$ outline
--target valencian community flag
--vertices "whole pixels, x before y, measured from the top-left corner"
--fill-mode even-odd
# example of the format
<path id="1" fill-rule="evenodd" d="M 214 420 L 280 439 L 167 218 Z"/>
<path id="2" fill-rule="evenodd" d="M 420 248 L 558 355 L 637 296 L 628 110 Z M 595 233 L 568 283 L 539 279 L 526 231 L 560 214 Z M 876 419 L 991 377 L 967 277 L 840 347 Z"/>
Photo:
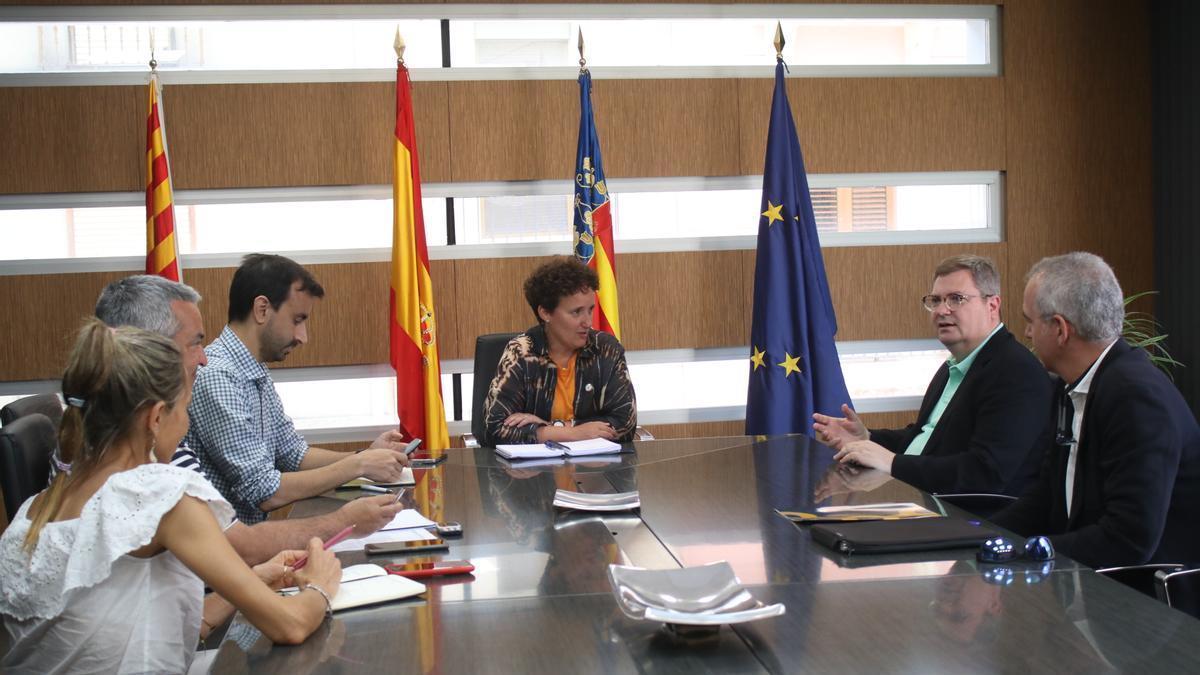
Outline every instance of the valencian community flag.
<path id="1" fill-rule="evenodd" d="M 836 322 L 821 253 L 802 155 L 786 92 L 783 61 L 777 64 L 764 171 L 761 220 L 759 224 L 751 332 L 750 372 L 746 416 L 746 434 L 812 433 L 812 413 L 840 415 L 840 405 L 850 403 L 834 341 Z"/>
<path id="2" fill-rule="evenodd" d="M 151 74 L 149 86 L 149 101 L 147 119 L 146 156 L 147 160 L 146 187 L 147 251 L 145 270 L 147 274 L 158 275 L 174 281 L 181 281 L 173 213 L 173 201 L 165 139 L 162 124 L 157 75 Z"/>
<path id="3" fill-rule="evenodd" d="M 579 76 L 581 113 L 578 142 L 575 183 L 574 219 L 574 250 L 576 257 L 597 272 L 600 281 L 592 327 L 610 333 L 620 340 L 620 332 L 612 225 L 611 202 L 604 176 L 599 143 L 594 123 L 591 101 L 591 75 L 586 69 Z"/>
<path id="4" fill-rule="evenodd" d="M 437 338 L 438 330 L 423 219 L 418 157 L 416 145 L 410 80 L 407 67 L 401 62 L 397 67 L 395 136 L 394 141 L 394 220 L 390 291 L 390 359 L 397 376 L 397 407 L 402 430 L 409 438 L 423 438 L 426 449 L 437 450 L 448 448 L 449 441 L 441 392 L 441 377 Z"/>

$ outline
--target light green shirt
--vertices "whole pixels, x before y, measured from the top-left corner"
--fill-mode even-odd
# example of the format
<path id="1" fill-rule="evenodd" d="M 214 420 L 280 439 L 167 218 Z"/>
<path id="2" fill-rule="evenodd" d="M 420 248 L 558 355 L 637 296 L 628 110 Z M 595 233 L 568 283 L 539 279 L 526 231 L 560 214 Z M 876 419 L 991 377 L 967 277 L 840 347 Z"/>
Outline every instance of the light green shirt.
<path id="1" fill-rule="evenodd" d="M 1001 322 L 973 351 L 960 361 L 956 362 L 952 356 L 947 362 L 949 369 L 947 382 L 939 399 L 931 411 L 927 420 L 920 432 L 911 442 L 905 451 L 905 455 L 921 455 L 941 416 L 953 398 L 965 376 L 980 351 L 995 334 L 1004 326 Z"/>

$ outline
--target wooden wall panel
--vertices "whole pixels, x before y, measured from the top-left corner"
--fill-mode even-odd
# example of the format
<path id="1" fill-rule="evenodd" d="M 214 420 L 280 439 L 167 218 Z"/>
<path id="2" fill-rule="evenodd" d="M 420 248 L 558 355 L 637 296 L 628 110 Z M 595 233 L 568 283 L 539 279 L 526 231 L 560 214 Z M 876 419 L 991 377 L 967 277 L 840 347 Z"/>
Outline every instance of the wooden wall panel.
<path id="1" fill-rule="evenodd" d="M 172 86 L 164 89 L 174 178 L 177 188 L 197 188 L 380 184 L 391 183 L 395 96 L 394 83 L 312 83 Z M 419 135 L 419 149 L 423 181 L 447 181 L 449 152 L 445 82 L 414 84 L 414 116 Z"/>
<path id="2" fill-rule="evenodd" d="M 1006 142 L 1008 148 L 1007 203 L 1010 295 L 1021 290 L 1020 278 L 1041 257 L 1084 248 L 1109 260 L 1127 294 L 1153 288 L 1153 213 L 1152 196 L 1149 19 L 1146 3 L 1116 0 L 1045 3 L 1038 0 L 1011 0 L 1005 6 Z"/>
<path id="3" fill-rule="evenodd" d="M 1002 274 L 1007 265 L 1006 244 L 954 244 L 906 246 L 854 247 L 829 248 L 822 250 L 838 325 L 837 340 L 928 339 L 935 337 L 928 314 L 920 305 L 920 298 L 929 292 L 935 267 L 944 258 L 955 254 L 972 253 L 991 257 Z M 743 251 L 743 277 L 746 290 L 744 325 L 748 327 L 751 322 L 755 251 Z M 1008 322 L 1020 318 L 1020 294 L 1004 297 L 1002 303 L 1002 318 Z"/>
<path id="4" fill-rule="evenodd" d="M 745 422 L 740 420 L 732 421 L 700 422 L 669 424 L 645 425 L 646 429 L 658 439 L 699 438 L 740 436 L 744 435 Z"/>
<path id="5" fill-rule="evenodd" d="M 114 6 L 137 5 L 155 6 L 160 5 L 246 5 L 251 6 L 327 4 L 331 5 L 350 4 L 438 4 L 445 0 L 188 0 L 184 2 L 177 0 L 108 0 L 105 4 Z M 798 4 L 913 4 L 913 0 L 676 0 L 677 4 L 738 4 L 742 3 L 765 4 L 781 3 Z M 6 4 L 35 6 L 54 5 L 94 5 L 96 0 L 17 0 Z M 1005 0 L 919 0 L 919 4 L 962 4 L 1003 5 Z M 563 0 L 478 0 L 475 4 L 560 4 Z M 658 4 L 660 0 L 587 0 L 587 4 Z"/>
<path id="6" fill-rule="evenodd" d="M 163 100 L 174 184 L 177 189 L 380 184 L 391 183 L 395 96 L 393 83 L 293 83 L 279 84 L 164 86 Z M 110 86 L 106 87 L 0 88 L 0 118 L 7 121 L 0 133 L 0 193 L 133 191 L 144 190 L 145 87 Z M 415 115 L 423 180 L 435 183 L 449 180 L 449 145 L 446 83 L 424 82 L 414 84 Z"/>
<path id="7" fill-rule="evenodd" d="M 574 173 L 579 118 L 577 84 L 573 81 L 471 81 L 448 83 L 448 101 L 453 115 L 450 133 L 452 181 L 527 180 L 550 178 L 569 179 Z"/>
<path id="8" fill-rule="evenodd" d="M 749 324 L 739 320 L 750 295 L 748 288 L 738 281 L 745 278 L 742 270 L 744 255 L 739 251 L 707 251 L 618 255 L 619 297 L 624 345 L 631 350 L 662 349 L 684 347 L 703 348 L 747 344 Z"/>
<path id="9" fill-rule="evenodd" d="M 108 272 L 41 276 L 0 276 L 0 293 L 16 301 L 3 305 L 2 326 L 22 328 L 0 342 L 0 381 L 51 379 L 60 376 L 75 331 L 85 317 L 92 315 L 96 298 L 105 285 L 131 272 Z M 388 263 L 308 265 L 326 291 L 326 298 L 317 304 L 309 323 L 309 343 L 294 351 L 280 367 L 374 364 L 388 362 Z M 198 268 L 185 271 L 185 281 L 202 295 L 201 310 L 209 342 L 216 337 L 227 321 L 229 287 L 234 268 Z M 436 302 L 446 293 L 446 305 L 453 305 L 454 269 L 450 262 L 432 261 L 431 266 Z M 440 352 L 443 359 L 459 352 L 453 320 L 442 324 Z M 444 318 L 453 313 L 439 309 Z"/>
<path id="10" fill-rule="evenodd" d="M 1005 169 L 1004 126 L 1004 79 L 981 77 L 977 78 L 790 78 L 786 87 L 808 171 L 816 173 L 992 170 Z M 737 80 L 741 157 L 739 174 L 760 174 L 763 169 L 773 83 L 769 80 Z"/>
<path id="11" fill-rule="evenodd" d="M 738 282 L 741 278 L 742 252 L 733 251 L 640 254 L 618 255 L 619 297 L 624 344 L 630 351 L 684 347 L 701 348 L 744 344 L 746 326 L 739 321 L 746 292 Z M 524 330 L 535 322 L 523 297 L 522 284 L 529 273 L 548 258 L 462 259 L 455 262 L 456 303 L 453 309 L 460 350 L 454 358 L 472 358 L 475 337 L 481 334 Z"/>
<path id="12" fill-rule="evenodd" d="M 0 87 L 0 189 L 0 194 L 16 193 L 144 190 L 146 115 L 146 88 L 129 86 L 105 87 Z"/>
<path id="13" fill-rule="evenodd" d="M 6 298 L 0 309 L 0 381 L 13 381 L 60 378 L 75 334 L 86 317 L 93 316 L 96 298 L 105 285 L 126 274 L 121 272 L 106 272 L 45 276 L 0 276 L 0 297 Z"/>
<path id="14" fill-rule="evenodd" d="M 626 177 L 707 175 L 712 176 L 738 174 L 738 108 L 736 80 L 687 79 L 683 80 L 594 80 L 593 95 L 594 114 L 602 148 L 617 147 L 620 152 L 604 154 L 606 175 Z M 703 167 L 704 174 L 697 174 L 698 167 Z"/>

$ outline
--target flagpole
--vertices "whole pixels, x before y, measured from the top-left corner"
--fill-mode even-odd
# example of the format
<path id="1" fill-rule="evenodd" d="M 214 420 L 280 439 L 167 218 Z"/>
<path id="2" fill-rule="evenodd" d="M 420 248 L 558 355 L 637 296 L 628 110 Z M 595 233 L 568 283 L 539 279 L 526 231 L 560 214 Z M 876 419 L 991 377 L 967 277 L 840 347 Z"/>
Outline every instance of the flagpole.
<path id="1" fill-rule="evenodd" d="M 578 50 L 580 57 L 579 62 L 581 75 L 586 72 L 588 72 L 586 65 L 584 37 L 583 39 L 581 28 L 578 28 Z"/>
<path id="2" fill-rule="evenodd" d="M 776 49 L 777 55 L 777 61 L 783 62 L 782 50 L 786 43 L 782 30 L 781 21 L 777 21 L 777 28 L 773 43 Z"/>

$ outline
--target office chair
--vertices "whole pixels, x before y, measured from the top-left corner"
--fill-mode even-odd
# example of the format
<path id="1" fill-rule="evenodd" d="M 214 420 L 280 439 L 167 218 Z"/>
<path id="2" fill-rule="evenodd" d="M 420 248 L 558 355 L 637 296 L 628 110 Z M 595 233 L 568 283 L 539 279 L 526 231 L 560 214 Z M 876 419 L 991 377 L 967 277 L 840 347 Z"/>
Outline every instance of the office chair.
<path id="1" fill-rule="evenodd" d="M 1185 565 L 1179 564 L 1167 563 L 1165 564 L 1151 564 L 1101 568 L 1094 570 L 1099 574 L 1114 580 L 1152 598 L 1162 599 L 1158 591 L 1159 583 L 1156 575 L 1161 572 L 1166 573 L 1176 572 L 1183 569 Z"/>
<path id="2" fill-rule="evenodd" d="M 19 418 L 34 413 L 39 413 L 45 415 L 57 429 L 61 423 L 63 412 L 63 406 L 57 394 L 39 394 L 22 398 L 12 402 L 0 409 L 0 425 L 7 426 Z"/>
<path id="3" fill-rule="evenodd" d="M 1160 570 L 1155 573 L 1155 577 L 1157 584 L 1158 597 L 1171 607 L 1179 610 L 1193 617 L 1200 618 L 1200 568 L 1195 569 L 1181 569 L 1177 571 Z"/>
<path id="4" fill-rule="evenodd" d="M 953 505 L 967 512 L 984 518 L 988 518 L 1012 503 L 1016 501 L 1016 497 L 1007 495 L 986 493 L 956 493 L 952 494 L 934 494 L 935 498 Z"/>
<path id="5" fill-rule="evenodd" d="M 483 408 L 492 381 L 496 373 L 499 361 L 508 342 L 520 333 L 496 333 L 483 335 L 477 337 L 474 355 L 473 374 L 474 372 L 471 404 L 472 416 L 470 433 L 463 436 L 464 445 L 469 448 L 479 447 L 486 434 L 486 428 Z"/>
<path id="6" fill-rule="evenodd" d="M 474 355 L 473 373 L 471 433 L 462 435 L 464 446 L 468 448 L 480 447 L 482 440 L 486 434 L 486 427 L 484 415 L 484 404 L 493 379 L 496 373 L 499 361 L 507 343 L 521 333 L 496 333 L 483 335 L 477 337 Z M 634 438 L 641 441 L 654 440 L 654 436 L 649 432 L 640 426 L 636 428 Z"/>
<path id="7" fill-rule="evenodd" d="M 21 505 L 29 498 L 46 487 L 49 478 L 51 454 L 56 446 L 56 428 L 49 418 L 38 412 L 21 417 L 0 429 L 0 485 L 9 522 L 13 520 Z"/>

